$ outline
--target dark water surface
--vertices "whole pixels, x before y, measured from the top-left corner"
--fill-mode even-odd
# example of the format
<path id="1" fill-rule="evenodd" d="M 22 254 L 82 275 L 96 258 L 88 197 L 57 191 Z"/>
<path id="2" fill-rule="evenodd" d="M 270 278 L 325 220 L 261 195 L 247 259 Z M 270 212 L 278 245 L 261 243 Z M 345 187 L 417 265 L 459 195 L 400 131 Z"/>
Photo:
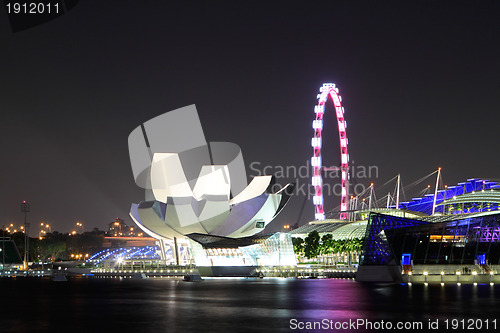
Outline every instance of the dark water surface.
<path id="1" fill-rule="evenodd" d="M 270 278 L 260 279 L 206 279 L 202 282 L 192 283 L 169 279 L 122 280 L 116 279 L 71 279 L 66 282 L 56 282 L 46 279 L 0 279 L 2 295 L 0 306 L 0 332 L 7 332 L 211 332 L 293 332 L 330 331 L 317 328 L 299 330 L 298 324 L 315 321 L 350 322 L 360 319 L 371 321 L 391 321 L 394 325 L 399 321 L 418 321 L 423 323 L 423 328 L 409 331 L 427 332 L 428 320 L 439 320 L 441 332 L 445 327 L 444 320 L 449 319 L 449 332 L 457 332 L 451 328 L 451 319 L 483 319 L 483 332 L 485 319 L 489 320 L 490 332 L 500 331 L 500 326 L 494 331 L 492 321 L 500 316 L 500 286 L 480 285 L 447 285 L 443 287 L 439 285 L 365 285 L 349 280 L 336 279 L 322 280 L 303 280 Z M 361 326 L 357 330 L 352 327 L 344 329 L 331 331 L 348 332 L 387 331 L 383 330 L 368 330 Z M 297 329 L 291 329 L 291 319 L 296 319 Z"/>

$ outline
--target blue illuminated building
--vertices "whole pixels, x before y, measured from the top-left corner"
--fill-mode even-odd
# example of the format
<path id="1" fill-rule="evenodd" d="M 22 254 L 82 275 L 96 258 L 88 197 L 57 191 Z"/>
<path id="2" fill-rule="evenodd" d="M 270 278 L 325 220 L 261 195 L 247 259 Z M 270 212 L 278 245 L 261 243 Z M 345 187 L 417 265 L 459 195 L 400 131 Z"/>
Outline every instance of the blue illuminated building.
<path id="1" fill-rule="evenodd" d="M 401 266 L 406 273 L 411 272 L 416 265 L 426 265 L 427 269 L 431 269 L 429 265 L 436 265 L 441 271 L 448 265 L 466 270 L 474 269 L 483 274 L 493 274 L 500 263 L 500 185 L 496 182 L 474 178 L 437 192 L 436 199 L 432 193 L 400 204 L 397 210 L 395 205 L 385 209 L 375 209 L 369 212 L 357 279 L 361 281 L 401 281 Z M 432 215 L 434 203 L 435 209 Z"/>
<path id="2" fill-rule="evenodd" d="M 405 255 L 409 255 L 413 264 L 457 264 L 500 265 L 500 211 L 492 211 L 462 214 L 455 214 L 412 219 L 374 213 L 370 214 L 363 249 L 361 265 L 377 265 L 404 264 L 400 259 Z"/>
<path id="3" fill-rule="evenodd" d="M 459 183 L 455 186 L 451 186 L 437 192 L 436 204 L 441 207 L 435 211 L 437 212 L 455 214 L 470 213 L 488 210 L 499 210 L 499 200 L 493 200 L 490 205 L 476 206 L 471 204 L 462 206 L 451 203 L 446 207 L 441 205 L 444 201 L 451 200 L 456 197 L 468 194 L 474 194 L 483 191 L 494 191 L 500 189 L 500 184 L 497 182 L 473 178 L 463 182 Z M 434 198 L 434 194 L 428 194 L 420 198 L 413 198 L 412 201 L 402 202 L 399 204 L 399 208 L 415 212 L 421 212 L 429 215 L 432 213 L 432 209 Z M 395 209 L 395 205 L 388 207 Z"/>

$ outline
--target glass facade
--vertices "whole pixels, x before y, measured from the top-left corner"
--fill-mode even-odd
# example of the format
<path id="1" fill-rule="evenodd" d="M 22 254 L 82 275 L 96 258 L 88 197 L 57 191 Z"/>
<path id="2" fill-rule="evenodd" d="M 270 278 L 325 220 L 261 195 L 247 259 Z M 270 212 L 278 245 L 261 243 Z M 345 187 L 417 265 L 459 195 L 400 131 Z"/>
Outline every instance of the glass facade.
<path id="1" fill-rule="evenodd" d="M 257 266 L 296 266 L 296 258 L 294 252 L 290 234 L 284 233 L 277 233 L 261 242 L 261 243 L 241 248 L 242 253 Z"/>
<path id="2" fill-rule="evenodd" d="M 298 237 L 305 238 L 309 233 L 313 231 L 317 231 L 320 235 L 327 234 L 332 234 L 333 240 L 341 240 L 357 238 L 362 238 L 365 236 L 367 225 L 367 221 L 363 221 L 359 222 L 335 222 L 309 223 L 291 231 L 290 234 L 294 237 Z"/>
<path id="3" fill-rule="evenodd" d="M 371 214 L 363 251 L 362 263 L 367 264 L 387 264 L 394 259 L 399 264 L 403 254 L 411 254 L 412 264 L 476 264 L 478 256 L 484 255 L 485 264 L 500 264 L 500 213 L 487 213 L 470 216 L 455 216 L 441 222 L 433 223 L 417 220 L 403 219 L 380 214 Z"/>
<path id="4" fill-rule="evenodd" d="M 391 242 L 388 242 L 386 233 L 392 230 L 400 229 L 413 226 L 429 224 L 428 222 L 419 221 L 400 217 L 373 213 L 371 213 L 368 221 L 368 225 L 363 243 L 363 247 L 360 265 L 386 265 L 391 263 L 398 257 L 395 257 L 394 252 L 391 248 Z"/>
<path id="5" fill-rule="evenodd" d="M 191 249 L 196 266 L 296 266 L 296 259 L 294 253 L 290 234 L 284 233 L 276 233 L 271 235 L 245 238 L 238 241 L 238 239 L 216 239 L 212 241 L 215 237 L 210 236 L 210 240 L 206 237 L 190 238 Z"/>
<path id="6" fill-rule="evenodd" d="M 342 240 L 359 238 L 363 238 L 366 234 L 367 222 L 356 222 L 354 223 L 350 223 L 346 225 L 339 228 L 332 233 L 333 240 Z"/>

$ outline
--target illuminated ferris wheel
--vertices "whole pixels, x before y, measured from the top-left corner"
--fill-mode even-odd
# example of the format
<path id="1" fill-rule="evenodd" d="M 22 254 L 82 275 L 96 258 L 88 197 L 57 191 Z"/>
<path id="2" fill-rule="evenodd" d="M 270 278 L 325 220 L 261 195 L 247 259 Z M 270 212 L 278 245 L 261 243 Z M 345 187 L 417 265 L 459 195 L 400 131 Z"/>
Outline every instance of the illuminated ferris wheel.
<path id="1" fill-rule="evenodd" d="M 340 143 L 341 161 L 341 192 L 340 219 L 347 219 L 348 181 L 348 168 L 349 156 L 347 150 L 348 140 L 346 134 L 346 123 L 344 117 L 344 109 L 341 104 L 341 97 L 338 90 L 333 83 L 325 83 L 320 89 L 320 94 L 317 95 L 318 103 L 314 109 L 316 117 L 312 125 L 314 131 L 314 135 L 311 142 L 314 151 L 311 163 L 313 170 L 312 184 L 314 187 L 315 193 L 313 197 L 313 203 L 315 207 L 315 220 L 324 220 L 325 216 L 323 204 L 323 194 L 322 189 L 323 181 L 321 173 L 323 169 L 322 164 L 321 150 L 322 142 L 323 118 L 325 108 L 325 104 L 330 96 L 334 104 L 337 120 Z"/>

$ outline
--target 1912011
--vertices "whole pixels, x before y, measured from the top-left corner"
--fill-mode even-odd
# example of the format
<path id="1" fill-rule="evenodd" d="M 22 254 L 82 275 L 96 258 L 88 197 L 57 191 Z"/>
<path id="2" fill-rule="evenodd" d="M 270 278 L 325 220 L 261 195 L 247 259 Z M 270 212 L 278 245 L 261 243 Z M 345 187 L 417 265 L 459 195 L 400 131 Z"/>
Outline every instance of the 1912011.
<path id="1" fill-rule="evenodd" d="M 52 3 L 50 2 L 43 3 L 31 2 L 8 2 L 5 4 L 8 14 L 58 14 L 60 11 L 60 4 L 57 2 Z"/>

